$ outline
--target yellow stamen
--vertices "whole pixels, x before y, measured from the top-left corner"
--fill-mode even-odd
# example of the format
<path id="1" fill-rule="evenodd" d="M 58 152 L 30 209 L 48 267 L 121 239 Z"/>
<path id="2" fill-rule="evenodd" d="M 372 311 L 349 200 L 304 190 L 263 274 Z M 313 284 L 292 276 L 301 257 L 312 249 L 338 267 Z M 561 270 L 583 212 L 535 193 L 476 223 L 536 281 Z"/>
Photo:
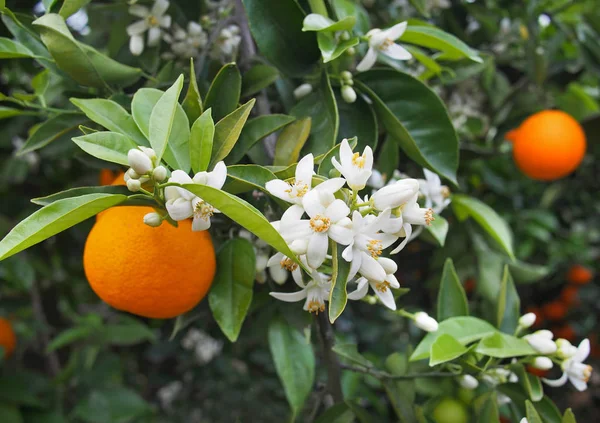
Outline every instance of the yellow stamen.
<path id="1" fill-rule="evenodd" d="M 159 22 L 157 18 L 151 15 L 147 17 L 148 25 L 152 27 L 155 27 L 159 25 Z"/>
<path id="2" fill-rule="evenodd" d="M 382 254 L 383 248 L 382 242 L 379 240 L 370 240 L 367 245 L 367 248 L 370 254 L 373 258 L 377 258 Z"/>
<path id="3" fill-rule="evenodd" d="M 441 193 L 444 198 L 449 198 L 451 193 L 450 188 L 446 186 L 442 186 L 441 189 Z"/>
<path id="4" fill-rule="evenodd" d="M 301 198 L 308 192 L 309 188 L 307 184 L 299 183 L 301 182 L 292 181 L 290 184 L 289 188 L 284 191 L 289 194 L 291 198 Z"/>
<path id="5" fill-rule="evenodd" d="M 280 261 L 280 264 L 282 268 L 287 270 L 291 272 L 297 269 L 298 268 L 298 264 L 286 256 L 285 258 Z"/>
<path id="6" fill-rule="evenodd" d="M 324 303 L 314 299 L 310 301 L 309 302 L 307 308 L 310 313 L 314 313 L 318 316 L 319 312 L 324 312 L 325 310 L 325 305 Z"/>
<path id="7" fill-rule="evenodd" d="M 433 211 L 432 209 L 428 209 L 425 213 L 425 221 L 427 226 L 428 226 L 432 223 L 431 222 L 435 220 L 434 216 L 433 215 Z"/>
<path id="8" fill-rule="evenodd" d="M 380 292 L 385 293 L 390 286 L 390 283 L 386 281 L 382 281 L 384 282 L 377 283 L 375 286 L 376 290 Z"/>
<path id="9" fill-rule="evenodd" d="M 379 50 L 383 51 L 389 48 L 390 46 L 394 44 L 394 40 L 389 39 L 385 39 L 380 45 L 378 48 L 379 48 Z"/>
<path id="10" fill-rule="evenodd" d="M 200 200 L 196 205 L 194 208 L 194 217 L 203 219 L 203 220 L 207 221 L 214 213 L 214 207 L 202 200 Z"/>
<path id="11" fill-rule="evenodd" d="M 320 215 L 316 215 L 316 216 L 310 219 L 310 226 L 313 231 L 321 233 L 326 231 L 330 228 L 331 224 L 331 222 L 330 218 Z"/>
<path id="12" fill-rule="evenodd" d="M 352 164 L 357 167 L 361 169 L 363 169 L 365 165 L 366 159 L 365 155 L 363 154 L 362 156 L 357 152 L 353 154 L 352 160 Z"/>

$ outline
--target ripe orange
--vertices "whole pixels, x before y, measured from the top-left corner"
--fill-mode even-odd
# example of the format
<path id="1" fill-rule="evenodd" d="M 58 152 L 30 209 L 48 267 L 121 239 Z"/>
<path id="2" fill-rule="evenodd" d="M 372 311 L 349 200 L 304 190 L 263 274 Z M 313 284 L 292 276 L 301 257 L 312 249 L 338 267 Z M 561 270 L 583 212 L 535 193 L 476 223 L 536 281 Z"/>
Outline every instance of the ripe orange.
<path id="1" fill-rule="evenodd" d="M 587 268 L 581 265 L 578 264 L 571 266 L 568 272 L 567 277 L 568 282 L 575 285 L 584 285 L 588 283 L 592 280 L 593 275 L 591 271 Z"/>
<path id="2" fill-rule="evenodd" d="M 83 259 L 85 273 L 92 288 L 100 298 L 115 308 L 145 317 L 156 318 L 171 318 L 186 312 L 199 303 L 209 290 L 215 273 L 216 263 L 215 252 L 210 235 L 207 231 L 192 232 L 190 220 L 180 221 L 178 229 L 165 222 L 159 228 L 153 228 L 142 223 L 144 215 L 155 210 L 149 207 L 116 207 L 105 211 L 89 233 L 85 246 Z"/>
<path id="3" fill-rule="evenodd" d="M 514 143 L 513 148 L 513 157 L 518 167 L 528 176 L 533 179 L 549 181 L 561 178 L 569 174 L 577 168 L 583 159 L 586 149 L 586 138 L 583 129 L 575 119 L 566 113 L 558 110 L 545 110 L 530 116 L 517 128 L 507 133 L 505 137 Z"/>
<path id="4" fill-rule="evenodd" d="M 11 324 L 8 320 L 4 318 L 0 318 L 0 344 L 4 349 L 4 357 L 6 358 L 10 356 L 14 350 L 16 345 L 16 337 Z"/>
<path id="5" fill-rule="evenodd" d="M 544 314 L 547 319 L 553 321 L 557 321 L 562 319 L 566 316 L 567 312 L 567 306 L 559 301 L 553 301 L 544 305 L 542 308 Z"/>
<path id="6" fill-rule="evenodd" d="M 103 186 L 110 185 L 111 185 L 117 175 L 116 173 L 109 169 L 103 169 L 100 171 L 99 178 L 99 184 Z"/>
<path id="7" fill-rule="evenodd" d="M 578 287 L 574 286 L 565 286 L 562 290 L 560 296 L 561 300 L 565 305 L 570 306 L 575 305 L 578 301 Z"/>

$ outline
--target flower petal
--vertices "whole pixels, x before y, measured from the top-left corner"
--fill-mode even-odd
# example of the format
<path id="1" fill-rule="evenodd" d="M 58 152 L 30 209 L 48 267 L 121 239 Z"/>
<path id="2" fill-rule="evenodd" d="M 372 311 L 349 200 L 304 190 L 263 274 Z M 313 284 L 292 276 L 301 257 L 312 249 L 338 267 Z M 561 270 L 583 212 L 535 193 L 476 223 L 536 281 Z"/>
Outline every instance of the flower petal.
<path id="1" fill-rule="evenodd" d="M 571 382 L 576 389 L 581 392 L 587 390 L 587 384 L 584 380 L 574 377 L 569 377 L 570 382 Z"/>
<path id="2" fill-rule="evenodd" d="M 194 217 L 193 219 L 192 226 L 192 230 L 195 231 L 203 231 L 209 229 L 211 225 L 211 221 L 209 216 L 205 219 L 200 217 Z"/>
<path id="3" fill-rule="evenodd" d="M 159 26 L 166 29 L 170 27 L 172 22 L 171 16 L 167 15 L 165 15 L 159 18 Z"/>
<path id="4" fill-rule="evenodd" d="M 370 283 L 370 284 L 374 291 L 377 296 L 386 307 L 392 310 L 396 310 L 396 305 L 393 294 L 391 290 L 392 289 L 385 289 L 385 291 L 381 291 L 377 289 L 376 288 L 375 283 Z"/>
<path id="5" fill-rule="evenodd" d="M 368 294 L 368 289 L 369 285 L 366 279 L 364 278 L 360 278 L 357 282 L 357 287 L 355 291 L 348 293 L 347 298 L 353 300 L 359 300 L 366 296 L 367 292 Z"/>
<path id="6" fill-rule="evenodd" d="M 139 35 L 146 31 L 149 27 L 147 21 L 145 20 L 140 20 L 129 25 L 126 29 L 128 35 L 131 36 Z"/>
<path id="7" fill-rule="evenodd" d="M 293 202 L 294 200 L 290 195 L 288 191 L 290 189 L 290 185 L 284 181 L 278 179 L 274 179 L 267 182 L 265 186 L 267 190 L 270 194 L 287 202 Z"/>
<path id="8" fill-rule="evenodd" d="M 280 264 L 280 263 L 285 257 L 286 256 L 282 253 L 279 252 L 277 253 L 268 259 L 267 263 L 267 267 L 277 266 L 281 267 Z"/>
<path id="9" fill-rule="evenodd" d="M 270 295 L 275 298 L 282 301 L 287 302 L 297 302 L 302 300 L 306 298 L 307 296 L 307 291 L 308 290 L 304 289 L 303 290 L 292 293 L 271 292 Z"/>
<path id="10" fill-rule="evenodd" d="M 169 1 L 165 0 L 156 0 L 154 4 L 151 9 L 151 14 L 155 17 L 159 17 L 163 15 L 167 10 L 169 7 Z"/>
<path id="11" fill-rule="evenodd" d="M 568 379 L 568 375 L 565 371 L 560 378 L 555 380 L 550 380 L 542 377 L 542 381 L 548 385 L 552 387 L 558 387 L 562 386 L 566 384 Z"/>
<path id="12" fill-rule="evenodd" d="M 384 31 L 387 38 L 388 38 L 394 41 L 401 37 L 405 31 L 407 27 L 408 23 L 406 20 L 405 22 L 399 23 Z"/>
<path id="13" fill-rule="evenodd" d="M 385 270 L 383 268 L 374 258 L 367 254 L 361 251 L 362 260 L 359 272 L 364 276 L 371 281 L 378 282 L 382 282 L 385 280 L 386 276 Z"/>
<path id="14" fill-rule="evenodd" d="M 315 232 L 310 236 L 306 255 L 308 263 L 311 268 L 315 269 L 321 266 L 326 258 L 328 246 L 328 238 L 326 233 L 319 233 Z"/>
<path id="15" fill-rule="evenodd" d="M 332 224 L 327 232 L 327 233 L 330 238 L 336 242 L 342 245 L 348 245 L 352 242 L 353 238 L 352 230 L 346 227 L 336 224 Z"/>
<path id="16" fill-rule="evenodd" d="M 366 54 L 360 63 L 357 65 L 356 70 L 359 72 L 363 72 L 368 70 L 371 69 L 376 62 L 377 60 L 377 53 L 375 49 L 371 47 L 370 46 Z"/>
<path id="17" fill-rule="evenodd" d="M 143 36 L 141 35 L 134 35 L 130 37 L 129 47 L 131 52 L 134 56 L 138 56 L 142 54 L 144 47 L 144 43 Z"/>
<path id="18" fill-rule="evenodd" d="M 224 162 L 220 160 L 215 166 L 212 172 L 209 172 L 208 175 L 207 185 L 220 190 L 223 186 L 227 177 L 227 168 Z"/>
<path id="19" fill-rule="evenodd" d="M 316 190 L 311 190 L 305 195 L 302 200 L 302 204 L 306 212 L 311 218 L 320 215 L 324 215 L 325 211 L 325 208 L 321 202 L 319 192 Z"/>
<path id="20" fill-rule="evenodd" d="M 389 46 L 382 51 L 385 55 L 393 59 L 400 60 L 408 60 L 412 58 L 412 54 L 404 48 L 399 45 L 394 43 Z"/>
<path id="21" fill-rule="evenodd" d="M 355 251 L 353 260 L 352 260 L 349 272 L 348 277 L 349 280 L 355 277 L 359 270 L 361 266 L 362 262 L 362 254 L 360 254 L 360 251 Z"/>
<path id="22" fill-rule="evenodd" d="M 308 185 L 309 189 L 312 185 L 312 176 L 314 172 L 314 158 L 312 154 L 308 154 L 301 159 L 296 166 L 295 177 L 296 182 L 299 182 Z"/>
<path id="23" fill-rule="evenodd" d="M 323 192 L 328 192 L 333 194 L 341 189 L 346 182 L 344 178 L 336 177 L 338 178 L 332 178 L 325 181 L 315 187 L 315 189 L 319 190 Z"/>
<path id="24" fill-rule="evenodd" d="M 346 167 L 347 166 L 351 166 L 353 156 L 353 152 L 346 138 L 344 138 L 341 143 L 340 146 L 340 161 L 342 165 L 342 166 Z"/>
<path id="25" fill-rule="evenodd" d="M 577 351 L 573 357 L 573 360 L 581 363 L 582 362 L 586 360 L 590 353 L 590 343 L 589 339 L 585 338 L 587 339 L 582 340 L 577 349 Z"/>
<path id="26" fill-rule="evenodd" d="M 336 199 L 327 207 L 325 211 L 325 215 L 330 218 L 332 222 L 337 222 L 346 217 L 350 214 L 350 210 L 346 203 L 340 199 Z"/>
<path id="27" fill-rule="evenodd" d="M 184 220 L 192 216 L 193 212 L 191 202 L 180 197 L 174 200 L 167 201 L 166 206 L 167 211 L 169 215 L 173 220 L 178 221 Z"/>
<path id="28" fill-rule="evenodd" d="M 136 4 L 129 7 L 129 13 L 134 16 L 142 18 L 146 18 L 149 14 L 150 13 L 148 8 L 142 5 Z"/>
<path id="29" fill-rule="evenodd" d="M 161 37 L 161 32 L 160 28 L 156 27 L 153 27 L 148 30 L 148 46 L 152 46 L 152 47 L 156 46 L 160 43 Z"/>
<path id="30" fill-rule="evenodd" d="M 352 262 L 353 261 L 353 257 L 354 243 L 352 242 L 344 249 L 342 253 L 342 257 L 348 262 Z"/>

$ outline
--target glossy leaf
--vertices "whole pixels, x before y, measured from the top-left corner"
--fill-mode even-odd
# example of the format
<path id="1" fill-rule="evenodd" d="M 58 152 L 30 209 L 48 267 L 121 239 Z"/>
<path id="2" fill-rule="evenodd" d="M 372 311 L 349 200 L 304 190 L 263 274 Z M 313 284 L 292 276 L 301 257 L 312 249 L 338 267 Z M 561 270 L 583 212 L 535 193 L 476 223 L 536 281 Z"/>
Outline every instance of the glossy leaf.
<path id="1" fill-rule="evenodd" d="M 198 117 L 203 113 L 203 104 L 196 78 L 193 58 L 190 58 L 190 79 L 186 95 L 182 103 L 182 107 L 190 122 L 195 122 Z"/>
<path id="2" fill-rule="evenodd" d="M 23 58 L 31 58 L 34 54 L 29 49 L 18 42 L 8 38 L 0 37 L 0 59 Z"/>
<path id="3" fill-rule="evenodd" d="M 437 305 L 437 320 L 442 321 L 455 316 L 469 316 L 469 310 L 466 295 L 461 282 L 455 270 L 452 259 L 448 258 L 444 265 L 438 296 Z"/>
<path id="4" fill-rule="evenodd" d="M 543 423 L 543 422 L 541 418 L 532 403 L 528 400 L 525 401 L 526 408 L 526 412 L 527 422 L 530 423 Z"/>
<path id="5" fill-rule="evenodd" d="M 178 99 L 183 86 L 183 75 L 180 75 L 176 82 L 163 94 L 154 107 L 150 116 L 149 129 L 149 141 L 157 156 L 157 160 L 160 161 L 165 153 L 175 118 L 178 103 Z M 185 156 L 189 157 L 189 151 L 184 151 Z M 184 168 L 187 166 L 180 166 Z"/>
<path id="6" fill-rule="evenodd" d="M 517 327 L 520 316 L 520 299 L 507 265 L 506 267 L 505 265 L 500 290 L 498 297 L 496 313 L 496 325 L 502 332 L 509 333 L 513 333 Z"/>
<path id="7" fill-rule="evenodd" d="M 518 365 L 514 371 L 519 379 L 518 383 L 522 386 L 524 390 L 532 401 L 537 402 L 541 400 L 544 396 L 542 383 L 538 377 L 526 371 L 523 365 Z"/>
<path id="8" fill-rule="evenodd" d="M 526 414 L 525 406 L 525 402 L 529 397 L 527 393 L 524 390 L 522 386 L 516 383 L 506 383 L 498 386 L 498 390 L 509 397 L 522 416 Z M 562 423 L 562 417 L 557 407 L 546 395 L 541 400 L 532 403 L 538 413 L 541 417 L 543 422 L 548 423 Z"/>
<path id="9" fill-rule="evenodd" d="M 323 154 L 330 150 L 336 143 L 339 126 L 339 119 L 337 106 L 327 74 L 323 71 L 320 84 L 319 89 L 304 98 L 292 109 L 290 113 L 298 118 L 311 117 L 311 133 L 305 149 L 311 152 L 315 155 Z"/>
<path id="10" fill-rule="evenodd" d="M 130 346 L 139 344 L 148 341 L 152 342 L 156 341 L 156 336 L 154 333 L 146 324 L 139 320 L 134 318 L 127 318 L 118 323 L 112 323 L 104 325 L 99 332 L 98 337 L 106 344 L 121 346 Z"/>
<path id="11" fill-rule="evenodd" d="M 442 248 L 444 246 L 449 227 L 448 221 L 443 217 L 439 215 L 436 215 L 434 220 L 432 221 L 430 225 L 424 227 L 433 237 Z"/>
<path id="12" fill-rule="evenodd" d="M 297 162 L 301 151 L 307 140 L 310 134 L 311 128 L 311 117 L 299 119 L 288 125 L 281 131 L 276 144 L 275 149 L 274 166 L 286 166 Z"/>
<path id="13" fill-rule="evenodd" d="M 343 19 L 349 16 L 355 17 L 356 21 L 354 31 L 362 35 L 371 29 L 371 26 L 369 20 L 369 15 L 363 7 L 352 0 L 331 0 L 330 3 L 338 19 Z"/>
<path id="14" fill-rule="evenodd" d="M 332 351 L 344 358 L 348 360 L 364 367 L 369 368 L 373 367 L 373 363 L 372 363 L 361 354 L 359 353 L 355 344 L 336 344 L 332 347 Z"/>
<path id="15" fill-rule="evenodd" d="M 255 99 L 252 99 L 226 116 L 215 125 L 215 133 L 214 137 L 211 161 L 209 167 L 211 168 L 218 162 L 222 160 L 228 155 L 235 145 L 239 138 L 242 130 L 251 111 L 255 103 Z"/>
<path id="16" fill-rule="evenodd" d="M 575 416 L 571 408 L 568 408 L 565 412 L 562 419 L 562 423 L 577 423 L 576 420 Z"/>
<path id="17" fill-rule="evenodd" d="M 275 68 L 271 66 L 260 63 L 251 68 L 243 75 L 242 82 L 242 91 L 241 93 L 242 97 L 253 95 L 275 82 L 279 77 L 279 71 Z"/>
<path id="18" fill-rule="evenodd" d="M 212 108 L 213 120 L 218 121 L 231 113 L 237 108 L 240 97 L 242 82 L 240 73 L 235 63 L 230 63 L 223 66 L 214 78 L 204 101 L 204 109 Z"/>
<path id="19" fill-rule="evenodd" d="M 0 260 L 5 259 L 62 231 L 110 207 L 117 205 L 126 199 L 125 195 L 105 194 L 89 194 L 78 197 L 59 200 L 35 212 L 15 226 L 5 238 L 0 241 Z"/>
<path id="20" fill-rule="evenodd" d="M 72 188 L 56 193 L 47 196 L 34 198 L 30 200 L 33 203 L 41 206 L 45 206 L 61 199 L 77 197 L 88 194 L 117 194 L 128 195 L 132 193 L 123 185 L 107 185 L 105 186 L 83 187 Z"/>
<path id="21" fill-rule="evenodd" d="M 418 345 L 409 360 L 414 361 L 429 358 L 431 346 L 440 335 L 445 334 L 450 334 L 462 345 L 466 345 L 490 335 L 497 333 L 497 331 L 492 325 L 487 322 L 477 318 L 468 316 L 453 317 L 439 323 L 438 331 L 434 332 L 428 333 Z"/>
<path id="22" fill-rule="evenodd" d="M 375 151 L 378 144 L 378 128 L 376 116 L 372 107 L 359 95 L 354 103 L 348 103 L 343 100 L 340 93 L 336 91 L 336 99 L 339 115 L 339 128 L 338 139 L 357 137 L 357 151 L 362 152 L 366 146 L 369 146 Z"/>
<path id="23" fill-rule="evenodd" d="M 89 326 L 79 326 L 67 329 L 56 336 L 52 340 L 46 347 L 46 354 L 51 352 L 78 341 L 84 339 L 88 338 L 93 332 L 93 327 Z"/>
<path id="24" fill-rule="evenodd" d="M 62 5 L 59 11 L 59 15 L 66 19 L 67 18 L 92 1 L 90 0 L 65 0 Z"/>
<path id="25" fill-rule="evenodd" d="M 250 29 L 260 51 L 267 60 L 285 74 L 292 77 L 300 77 L 312 71 L 320 57 L 315 34 L 310 32 L 302 32 L 304 15 L 297 3 L 293 1 L 243 0 L 248 18 Z"/>
<path id="26" fill-rule="evenodd" d="M 320 415 L 317 418 L 313 423 L 353 423 L 355 420 L 355 415 L 351 408 L 347 404 L 343 403 L 339 403 L 332 406 Z"/>
<path id="27" fill-rule="evenodd" d="M 536 354 L 535 350 L 523 339 L 512 336 L 504 333 L 496 332 L 482 339 L 475 350 L 478 353 L 490 356 L 490 357 L 503 358 L 523 356 Z"/>
<path id="28" fill-rule="evenodd" d="M 250 165 L 233 165 L 227 167 L 227 172 L 228 178 L 223 188 L 226 191 L 232 194 L 238 194 L 258 189 L 267 192 L 265 186 L 267 182 L 278 178 L 269 170 L 263 166 L 248 164 Z"/>
<path id="29" fill-rule="evenodd" d="M 302 31 L 332 32 L 343 31 L 351 31 L 356 21 L 355 16 L 347 16 L 341 19 L 337 22 L 317 13 L 311 13 L 304 18 Z"/>
<path id="30" fill-rule="evenodd" d="M 359 44 L 359 37 L 354 37 L 347 40 L 339 40 L 333 35 L 329 33 L 318 33 L 317 38 L 318 44 L 324 63 L 331 62 L 339 57 L 350 48 Z"/>
<path id="31" fill-rule="evenodd" d="M 208 168 L 210 161 L 212 152 L 215 127 L 211 112 L 213 110 L 209 108 L 196 120 L 192 126 L 190 136 L 190 141 L 189 145 L 190 149 L 190 157 L 192 170 L 195 172 L 206 171 Z"/>
<path id="32" fill-rule="evenodd" d="M 30 113 L 24 110 L 23 110 L 1 106 L 0 107 L 0 119 L 4 119 L 12 117 L 26 114 L 30 114 Z"/>
<path id="33" fill-rule="evenodd" d="M 49 85 L 50 79 L 50 74 L 49 70 L 45 69 L 32 78 L 31 84 L 34 91 L 35 95 L 39 97 L 43 97 L 47 90 Z"/>
<path id="34" fill-rule="evenodd" d="M 231 342 L 235 342 L 239 335 L 243 323 L 252 301 L 253 287 L 255 276 L 255 254 L 252 244 L 244 238 L 236 238 L 228 241 L 221 247 L 217 255 L 217 271 L 209 295 L 209 305 L 213 315 L 222 331 Z"/>
<path id="35" fill-rule="evenodd" d="M 401 38 L 401 42 L 406 43 L 414 44 L 428 48 L 442 51 L 445 59 L 456 60 L 463 58 L 467 58 L 476 62 L 484 62 L 476 51 L 471 48 L 459 39 L 452 35 L 438 28 L 431 26 L 421 26 L 409 25 Z"/>
<path id="36" fill-rule="evenodd" d="M 500 217 L 491 207 L 477 199 L 463 194 L 456 194 L 452 196 L 452 206 L 457 216 L 460 220 L 464 220 L 469 217 L 472 217 L 499 245 L 507 253 L 509 257 L 514 258 L 512 246 L 512 233 L 505 220 Z"/>
<path id="37" fill-rule="evenodd" d="M 7 403 L 2 402 L 0 405 L 0 421 L 7 423 L 24 423 L 23 418 L 18 406 Z"/>
<path id="38" fill-rule="evenodd" d="M 19 155 L 26 154 L 44 147 L 68 133 L 78 128 L 78 126 L 86 121 L 85 117 L 79 114 L 64 113 L 53 117 L 44 122 L 33 132 L 19 151 Z"/>
<path id="39" fill-rule="evenodd" d="M 422 166 L 434 171 L 452 182 L 456 183 L 456 173 L 458 166 L 458 139 L 445 107 L 437 95 L 419 80 L 407 74 L 394 70 L 373 70 L 360 73 L 354 79 L 356 87 L 372 99 L 374 108 L 379 118 L 390 134 L 398 141 L 400 146 L 410 158 Z"/>
<path id="40" fill-rule="evenodd" d="M 452 335 L 446 333 L 439 336 L 431 345 L 429 366 L 432 367 L 455 359 L 466 353 L 468 349 L 456 340 Z"/>
<path id="41" fill-rule="evenodd" d="M 313 387 L 315 372 L 315 359 L 312 346 L 301 333 L 289 325 L 281 318 L 276 318 L 269 323 L 268 332 L 269 347 L 274 361 L 276 370 L 283 385 L 286 396 L 292 410 L 293 416 L 298 415 Z"/>
<path id="42" fill-rule="evenodd" d="M 333 324 L 337 318 L 341 315 L 345 308 L 347 303 L 347 285 L 350 268 L 350 264 L 342 257 L 343 247 L 333 242 L 332 257 L 332 267 L 331 286 L 329 298 L 329 305 L 328 312 L 330 322 Z"/>
<path id="43" fill-rule="evenodd" d="M 493 391 L 483 395 L 479 404 L 476 423 L 492 423 L 500 422 L 500 417 L 498 407 L 498 401 L 496 392 Z"/>
<path id="44" fill-rule="evenodd" d="M 127 155 L 130 149 L 136 149 L 137 145 L 132 140 L 125 136 L 114 132 L 94 132 L 96 133 L 73 138 L 73 142 L 86 152 L 91 155 L 102 160 L 127 166 L 129 166 Z"/>

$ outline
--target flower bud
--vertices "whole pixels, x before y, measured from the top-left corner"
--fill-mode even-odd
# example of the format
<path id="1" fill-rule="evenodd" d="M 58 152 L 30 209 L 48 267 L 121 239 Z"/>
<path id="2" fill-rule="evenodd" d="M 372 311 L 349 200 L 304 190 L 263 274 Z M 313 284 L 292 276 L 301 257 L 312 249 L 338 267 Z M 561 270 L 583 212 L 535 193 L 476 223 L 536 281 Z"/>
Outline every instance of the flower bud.
<path id="1" fill-rule="evenodd" d="M 125 173 L 124 178 L 125 182 L 130 179 L 139 179 L 140 177 L 140 175 L 135 172 L 132 168 L 129 168 Z"/>
<path id="2" fill-rule="evenodd" d="M 528 419 L 525 417 L 523 417 L 520 421 L 519 423 L 529 423 Z"/>
<path id="3" fill-rule="evenodd" d="M 152 175 L 154 180 L 158 182 L 160 182 L 164 181 L 167 177 L 167 170 L 163 165 L 156 167 L 153 171 Z"/>
<path id="4" fill-rule="evenodd" d="M 256 265 L 255 263 L 256 268 L 255 269 L 257 273 L 263 271 L 267 266 L 268 259 L 269 259 L 267 255 L 262 253 L 256 255 Z"/>
<path id="5" fill-rule="evenodd" d="M 128 153 L 128 162 L 131 168 L 139 175 L 143 175 L 147 173 L 152 170 L 153 166 L 152 161 L 145 153 L 137 149 L 130 149 Z"/>
<path id="6" fill-rule="evenodd" d="M 573 346 L 569 341 L 565 339 L 560 338 L 556 341 L 557 351 L 557 355 L 562 359 L 567 359 L 573 357 L 577 351 L 577 347 Z"/>
<path id="7" fill-rule="evenodd" d="M 137 179 L 129 179 L 126 184 L 128 189 L 133 192 L 138 192 L 141 188 L 141 182 Z"/>
<path id="8" fill-rule="evenodd" d="M 153 212 L 151 212 L 144 215 L 143 222 L 147 225 L 153 227 L 157 227 L 161 225 L 163 220 L 159 213 Z"/>
<path id="9" fill-rule="evenodd" d="M 417 312 L 414 316 L 414 321 L 416 326 L 425 331 L 429 332 L 433 332 L 437 331 L 438 327 L 438 322 L 434 318 L 430 317 L 427 313 L 423 312 Z"/>
<path id="10" fill-rule="evenodd" d="M 535 323 L 536 319 L 536 315 L 533 313 L 527 313 L 525 314 L 519 318 L 519 325 L 523 328 L 529 328 Z"/>
<path id="11" fill-rule="evenodd" d="M 345 53 L 350 56 L 354 56 L 356 53 L 356 48 L 354 47 L 349 47 L 346 51 Z"/>
<path id="12" fill-rule="evenodd" d="M 340 35 L 340 39 L 346 41 L 350 39 L 351 37 L 349 32 L 347 31 L 343 31 Z"/>
<path id="13" fill-rule="evenodd" d="M 351 81 L 353 77 L 351 73 L 352 72 L 347 71 L 342 71 L 340 74 L 341 79 L 345 82 Z"/>
<path id="14" fill-rule="evenodd" d="M 155 161 L 157 158 L 155 151 L 152 148 L 140 146 L 139 149 L 151 159 L 151 161 Z"/>
<path id="15" fill-rule="evenodd" d="M 539 356 L 541 357 L 536 357 L 532 363 L 532 366 L 537 369 L 544 370 L 548 370 L 552 368 L 553 367 L 553 363 L 551 359 L 547 357 Z"/>
<path id="16" fill-rule="evenodd" d="M 479 385 L 479 383 L 477 379 L 471 375 L 466 374 L 466 375 L 461 376 L 458 380 L 459 385 L 463 388 L 465 389 L 472 390 L 476 389 Z"/>
<path id="17" fill-rule="evenodd" d="M 528 342 L 531 347 L 539 353 L 546 355 L 552 354 L 557 351 L 557 347 L 556 343 L 552 339 L 553 335 L 550 331 L 546 330 L 542 330 L 536 332 L 533 334 L 525 336 L 524 339 Z"/>
<path id="18" fill-rule="evenodd" d="M 356 101 L 357 97 L 355 90 L 350 86 L 348 85 L 343 85 L 341 91 L 342 97 L 346 103 L 353 103 Z"/>
<path id="19" fill-rule="evenodd" d="M 419 190 L 419 182 L 415 179 L 402 179 L 393 184 L 388 185 L 378 190 L 372 197 L 376 209 L 382 211 L 387 208 L 391 208 L 393 209 L 398 207 L 410 200 Z"/>
<path id="20" fill-rule="evenodd" d="M 378 170 L 374 169 L 373 168 L 372 173 L 367 182 L 367 185 L 374 188 L 378 189 L 383 187 L 385 184 L 385 180 L 382 174 Z"/>
<path id="21" fill-rule="evenodd" d="M 293 91 L 294 97 L 298 100 L 306 96 L 312 92 L 312 87 L 309 83 L 304 83 L 299 86 Z"/>

